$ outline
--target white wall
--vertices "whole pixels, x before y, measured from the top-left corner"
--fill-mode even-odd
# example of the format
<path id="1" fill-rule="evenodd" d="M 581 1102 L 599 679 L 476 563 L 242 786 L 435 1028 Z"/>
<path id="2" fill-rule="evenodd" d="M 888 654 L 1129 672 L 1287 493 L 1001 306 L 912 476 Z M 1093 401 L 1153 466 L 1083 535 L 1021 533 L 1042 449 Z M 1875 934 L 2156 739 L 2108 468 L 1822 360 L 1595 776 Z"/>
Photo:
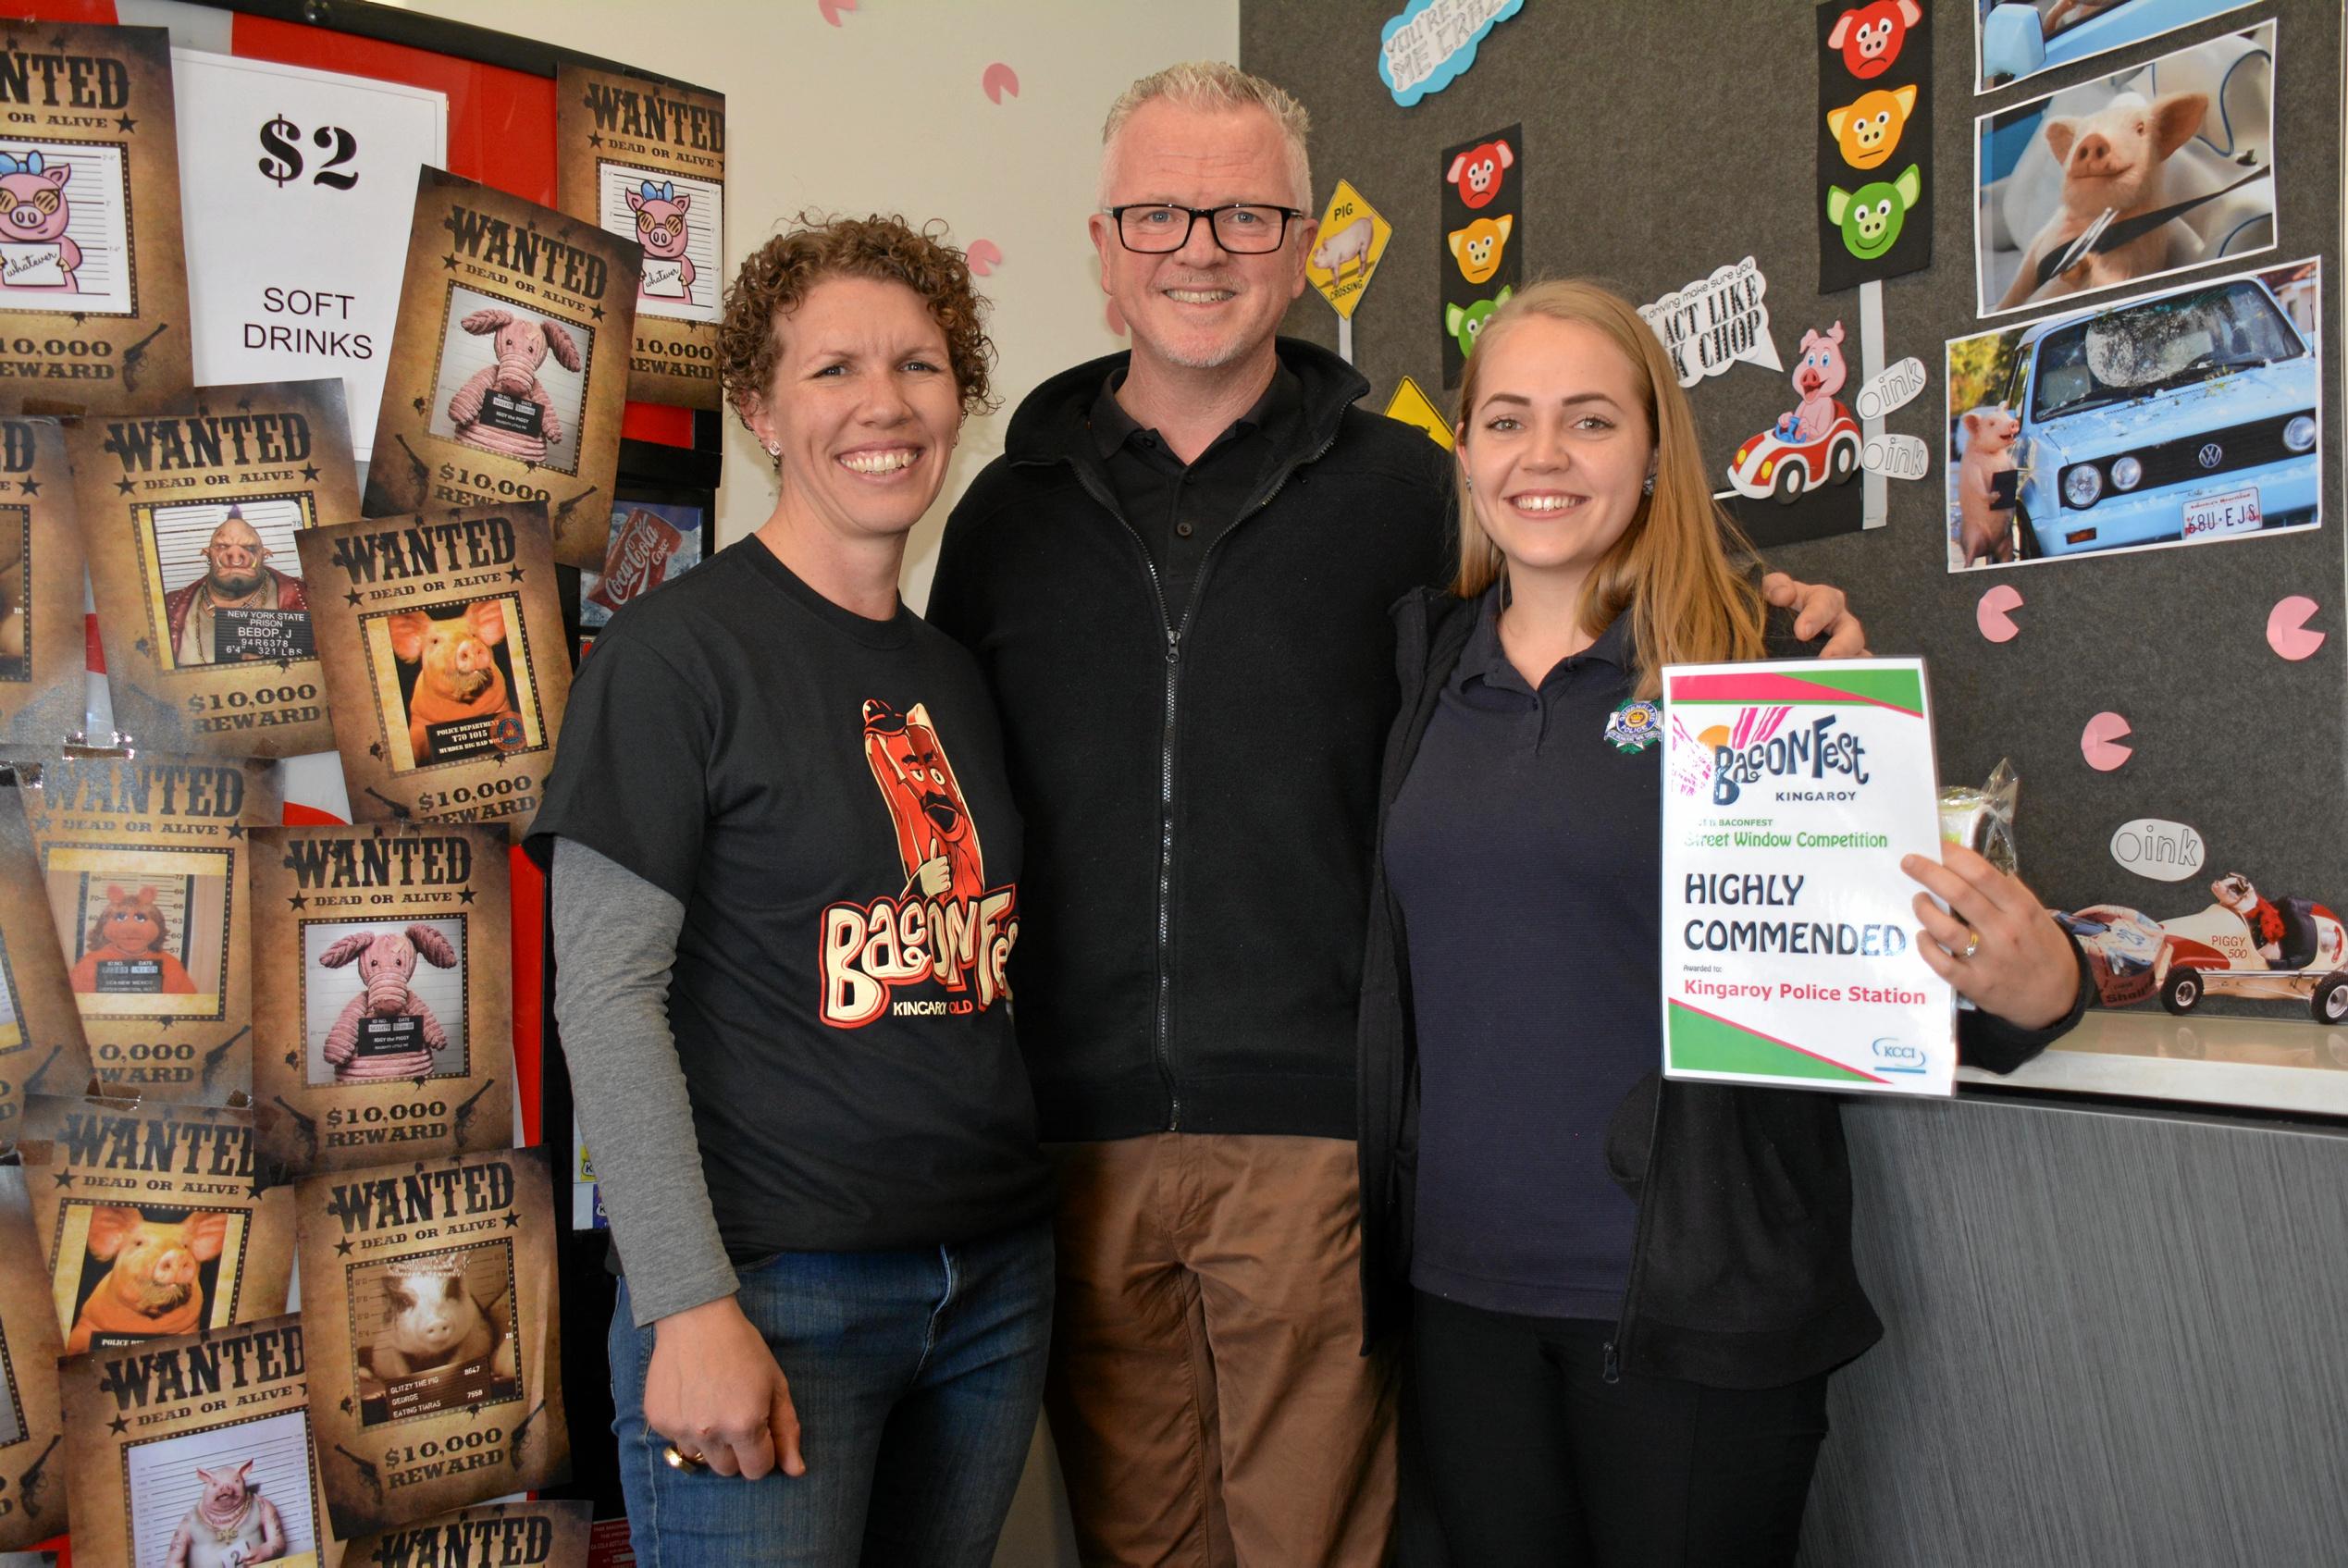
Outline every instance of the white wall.
<path id="1" fill-rule="evenodd" d="M 1094 201 L 1099 130 L 1108 104 L 1131 79 L 1183 58 L 1237 59 L 1239 0 L 866 0 L 829 26 L 816 0 L 390 0 L 410 9 L 551 42 L 723 92 L 728 100 L 728 270 L 800 208 L 896 212 L 916 222 L 943 217 L 958 243 L 992 239 L 1005 260 L 981 286 L 993 302 L 1002 412 L 969 422 L 945 494 L 911 541 L 904 588 L 909 603 L 925 603 L 939 527 L 963 486 L 996 453 L 1016 401 L 1051 373 L 1123 346 L 1106 327 L 1084 218 Z M 774 486 L 762 453 L 730 414 L 718 527 L 727 542 L 764 521 Z M 999 60 L 1018 73 L 1019 95 L 993 104 L 980 85 L 987 65 Z"/>

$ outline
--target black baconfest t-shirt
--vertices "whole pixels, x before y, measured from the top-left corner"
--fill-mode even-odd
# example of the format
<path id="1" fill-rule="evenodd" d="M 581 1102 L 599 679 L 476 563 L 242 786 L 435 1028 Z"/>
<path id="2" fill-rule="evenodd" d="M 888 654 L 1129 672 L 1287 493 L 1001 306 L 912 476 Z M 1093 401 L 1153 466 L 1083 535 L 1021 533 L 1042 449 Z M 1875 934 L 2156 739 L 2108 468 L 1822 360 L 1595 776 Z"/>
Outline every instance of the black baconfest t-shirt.
<path id="1" fill-rule="evenodd" d="M 736 1263 L 784 1252 L 919 1247 L 965 1240 L 1047 1213 L 1050 1189 L 1002 975 L 1018 930 L 1021 824 L 1009 798 L 996 719 L 975 662 L 960 647 L 902 607 L 886 622 L 859 617 L 821 597 L 752 537 L 616 614 L 580 667 L 531 846 L 544 857 L 557 835 L 587 846 L 675 896 L 686 908 L 668 1006 L 717 1224 Z"/>

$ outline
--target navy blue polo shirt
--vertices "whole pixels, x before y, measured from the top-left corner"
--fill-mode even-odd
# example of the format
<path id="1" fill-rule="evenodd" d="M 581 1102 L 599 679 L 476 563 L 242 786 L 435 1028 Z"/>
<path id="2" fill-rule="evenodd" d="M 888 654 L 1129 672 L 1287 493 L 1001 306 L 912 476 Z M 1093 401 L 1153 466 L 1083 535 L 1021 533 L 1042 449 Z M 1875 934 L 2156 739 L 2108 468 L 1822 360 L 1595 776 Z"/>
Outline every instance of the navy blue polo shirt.
<path id="1" fill-rule="evenodd" d="M 1637 1081 L 1661 1063 L 1659 982 L 1661 744 L 1625 749 L 1607 734 L 1636 680 L 1628 617 L 1620 617 L 1587 651 L 1562 661 L 1533 688 L 1510 664 L 1500 644 L 1496 586 L 1451 676 L 1389 817 L 1384 864 L 1406 932 L 1421 1092 L 1412 1283 L 1422 1290 L 1487 1310 L 1549 1317 L 1613 1317 L 1619 1311 L 1632 1257 L 1637 1207 L 1610 1175 L 1604 1153 L 1609 1119 Z"/>

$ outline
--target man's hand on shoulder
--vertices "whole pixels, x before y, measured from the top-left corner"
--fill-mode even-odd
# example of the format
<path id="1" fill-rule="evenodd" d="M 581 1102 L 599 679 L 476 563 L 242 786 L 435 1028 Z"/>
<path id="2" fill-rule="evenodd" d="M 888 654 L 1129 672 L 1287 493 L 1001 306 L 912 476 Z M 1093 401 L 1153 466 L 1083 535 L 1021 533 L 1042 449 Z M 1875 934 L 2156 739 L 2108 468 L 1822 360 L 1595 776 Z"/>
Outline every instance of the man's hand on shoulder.
<path id="1" fill-rule="evenodd" d="M 1834 586 L 1802 584 L 1782 572 L 1771 572 L 1762 578 L 1761 586 L 1766 601 L 1776 608 L 1796 610 L 1794 635 L 1805 643 L 1824 636 L 1827 639 L 1819 651 L 1820 658 L 1854 658 L 1867 655 L 1863 624 L 1849 611 L 1846 595 Z"/>

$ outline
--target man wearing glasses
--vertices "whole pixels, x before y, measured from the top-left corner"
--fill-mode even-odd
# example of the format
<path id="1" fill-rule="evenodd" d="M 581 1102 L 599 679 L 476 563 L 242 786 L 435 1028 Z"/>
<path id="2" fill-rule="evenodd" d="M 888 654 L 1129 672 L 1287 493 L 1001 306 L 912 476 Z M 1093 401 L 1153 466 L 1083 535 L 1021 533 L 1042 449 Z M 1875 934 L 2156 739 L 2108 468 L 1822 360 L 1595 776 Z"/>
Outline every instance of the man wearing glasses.
<path id="1" fill-rule="evenodd" d="M 1361 1353 L 1354 1025 L 1380 755 L 1398 699 L 1389 606 L 1412 587 L 1448 580 L 1448 458 L 1419 431 L 1354 406 L 1368 384 L 1341 358 L 1275 331 L 1302 288 L 1314 230 L 1304 109 L 1277 86 L 1215 63 L 1179 66 L 1133 84 L 1109 111 L 1093 235 L 1106 291 L 1130 328 L 1133 349 L 1047 380 L 1013 414 L 1004 450 L 954 509 L 927 616 L 972 648 L 991 679 L 1028 835 L 1022 936 L 1013 965 L 1019 1032 L 1060 1179 L 1057 1312 L 1046 1403 L 1086 1563 L 1375 1564 L 1384 1561 L 1395 1501 L 1393 1364 Z M 1819 588 L 1805 619 L 1833 620 L 1841 596 Z"/>

